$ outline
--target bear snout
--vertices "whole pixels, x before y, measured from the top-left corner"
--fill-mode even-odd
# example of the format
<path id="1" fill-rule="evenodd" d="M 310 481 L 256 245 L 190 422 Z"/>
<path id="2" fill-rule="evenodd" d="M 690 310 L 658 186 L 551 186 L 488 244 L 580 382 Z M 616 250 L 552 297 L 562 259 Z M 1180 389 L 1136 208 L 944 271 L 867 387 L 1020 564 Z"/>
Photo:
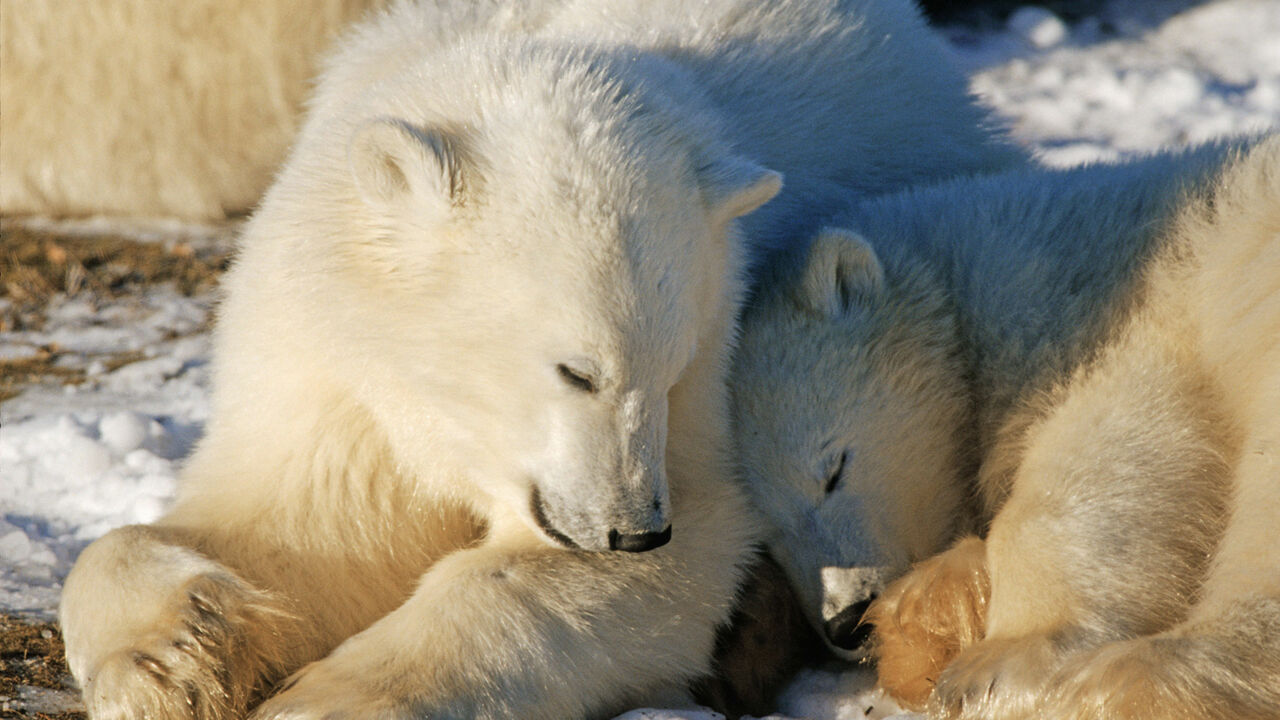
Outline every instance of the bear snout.
<path id="1" fill-rule="evenodd" d="M 873 595 L 867 598 L 847 606 L 824 624 L 824 634 L 831 644 L 843 650 L 854 651 L 865 645 L 874 629 L 872 624 L 864 621 L 866 611 L 877 596 Z"/>
<path id="2" fill-rule="evenodd" d="M 664 513 L 659 512 L 660 504 L 657 500 L 651 504 L 655 511 L 644 518 L 647 522 L 638 526 L 618 517 L 602 520 L 597 526 L 598 530 L 584 526 L 582 522 L 564 522 L 563 509 L 547 503 L 546 498 L 535 484 L 531 493 L 529 509 L 534 522 L 547 538 L 559 545 L 569 549 L 595 551 L 645 552 L 667 545 L 672 535 L 672 528 Z M 661 530 L 647 529 L 660 526 Z M 568 515 L 572 518 L 581 516 Z M 604 527 L 609 527 L 606 534 Z"/>
<path id="3" fill-rule="evenodd" d="M 609 531 L 609 550 L 631 552 L 643 552 L 655 549 L 667 544 L 670 540 L 672 532 L 672 526 L 668 525 L 662 531 L 627 534 L 619 533 L 615 528 Z"/>

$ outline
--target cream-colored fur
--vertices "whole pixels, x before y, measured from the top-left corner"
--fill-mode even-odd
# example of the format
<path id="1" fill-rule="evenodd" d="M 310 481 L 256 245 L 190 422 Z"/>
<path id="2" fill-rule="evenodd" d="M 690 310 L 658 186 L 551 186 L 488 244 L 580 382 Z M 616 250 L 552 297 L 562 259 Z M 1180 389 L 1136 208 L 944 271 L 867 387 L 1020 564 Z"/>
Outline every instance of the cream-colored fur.
<path id="1" fill-rule="evenodd" d="M 125 527 L 95 542 L 68 577 L 61 611 L 70 662 L 94 718 L 132 717 L 143 706 L 156 718 L 238 717 L 266 694 L 255 718 L 384 717 L 568 718 L 602 716 L 703 673 L 753 541 L 752 517 L 728 475 L 724 368 L 734 321 L 744 252 L 733 221 L 777 193 L 779 176 L 728 153 L 701 105 L 672 99 L 697 90 L 599 52 L 497 38 L 412 63 L 340 112 L 315 119 L 245 234 L 237 264 L 228 276 L 216 341 L 217 390 L 207 435 L 186 469 L 179 501 L 151 532 Z M 656 533 L 670 525 L 672 542 L 646 554 L 610 552 L 613 534 Z M 200 589 L 218 584 L 216 602 Z"/>
<path id="2" fill-rule="evenodd" d="M 353 29 L 325 66 L 293 150 L 245 231 L 215 332 L 213 411 L 205 437 L 184 472 L 178 504 L 154 527 L 120 529 L 93 543 L 67 580 L 61 611 L 70 662 L 93 718 L 131 717 L 142 707 L 152 718 L 303 717 L 599 718 L 651 697 L 667 698 L 707 670 L 717 625 L 725 621 L 759 526 L 731 472 L 725 375 L 748 262 L 769 247 L 770 232 L 801 220 L 807 190 L 871 192 L 913 176 L 937 178 L 1012 164 L 1020 157 L 988 132 L 938 41 L 906 0 L 751 2 L 549 0 L 523 3 L 405 2 Z M 753 211 L 780 191 L 775 162 L 798 188 L 778 210 Z"/>
<path id="3" fill-rule="evenodd" d="M 299 6 L 278 0 L 157 2 L 146 0 L 99 0 L 88 6 L 76 0 L 6 0 L 0 41 L 0 212 L 14 213 L 164 215 L 206 219 L 250 210 L 265 190 L 295 134 L 318 54 L 338 29 L 385 0 L 326 0 Z M 965 79 L 949 61 L 944 42 L 928 28 L 910 0 L 791 0 L 763 5 L 752 0 L 719 0 L 709 3 L 625 0 L 401 0 L 414 11 L 381 16 L 353 31 L 347 47 L 363 48 L 374 36 L 387 50 L 379 55 L 337 52 L 324 72 L 325 95 L 349 100 L 398 63 L 481 32 L 566 36 L 591 45 L 634 46 L 673 59 L 704 80 L 709 99 L 733 118 L 735 138 L 760 162 L 789 175 L 789 189 L 770 212 L 749 221 L 754 243 L 785 236 L 810 215 L 804 210 L 839 200 L 852 191 L 875 193 L 916 181 L 989 170 L 1016 162 L 1020 156 L 999 140 L 989 115 L 968 96 Z M 799 118 L 808 122 L 806 133 L 793 132 Z"/>
<path id="4" fill-rule="evenodd" d="M 834 356 L 863 364 L 862 383 L 839 390 L 848 397 L 877 398 L 905 385 L 876 364 L 910 367 L 922 359 L 973 393 L 972 416 L 954 427 L 959 442 L 974 449 L 985 543 L 971 538 L 893 584 L 868 611 L 880 637 L 884 685 L 918 702 L 931 684 L 930 715 L 942 718 L 1270 718 L 1280 706 L 1280 558 L 1273 539 L 1280 512 L 1280 393 L 1280 137 L 1155 157 L 1125 165 L 1065 171 L 1020 171 L 958 182 L 854 206 L 832 222 L 846 228 L 817 239 L 808 268 L 781 271 L 780 287 L 758 302 L 767 308 L 788 295 L 806 297 L 807 278 L 825 275 L 839 300 L 834 310 L 812 315 L 804 334 L 778 324 L 770 340 L 785 348 L 774 372 L 785 373 L 791 359 Z M 897 451 L 918 473 L 895 473 L 899 495 L 931 497 L 948 475 L 964 487 L 968 463 L 940 468 L 930 426 L 917 420 L 865 430 L 895 417 L 873 401 L 806 431 L 808 438 L 841 438 L 851 458 L 867 454 L 865 444 L 897 433 Z M 957 406 L 936 391 L 933 374 L 921 374 L 915 401 L 947 419 Z M 949 337 L 921 315 L 939 303 L 937 292 L 950 304 L 960 338 Z M 876 330 L 897 318 L 903 337 L 932 333 L 944 349 L 928 352 Z M 854 529 L 879 543 L 894 539 L 867 520 L 885 494 L 872 491 Z M 885 482 L 850 474 L 840 481 L 875 490 Z M 942 495 L 953 517 L 963 518 L 966 506 Z M 755 352 L 749 313 L 742 352 Z M 920 533 L 908 531 L 899 542 L 919 542 Z M 942 360 L 965 357 L 957 372 Z"/>
<path id="5" fill-rule="evenodd" d="M 98 213 L 213 219 L 250 210 L 269 182 L 297 129 L 299 112 L 320 53 L 342 27 L 384 0 L 320 0 L 303 5 L 275 0 L 184 0 L 178 3 L 149 0 L 6 0 L 0 25 L 0 212 L 75 215 Z"/>
<path id="6" fill-rule="evenodd" d="M 986 640 L 961 654 L 941 678 L 930 707 L 940 717 L 1113 718 L 1269 718 L 1280 704 L 1280 553 L 1271 539 L 1280 516 L 1280 427 L 1275 420 L 1280 401 L 1280 138 L 1271 138 L 1232 164 L 1208 191 L 1185 200 L 1137 289 L 1136 307 L 1118 322 L 1103 351 L 1066 381 L 1049 412 L 1030 424 L 1008 498 L 993 520 L 986 547 L 992 586 Z"/>
<path id="7" fill-rule="evenodd" d="M 867 611 L 866 621 L 876 629 L 875 657 L 880 686 L 903 705 L 912 708 L 924 707 L 941 673 L 960 651 L 980 641 L 985 633 L 990 580 L 987 570 L 985 543 L 974 535 L 959 541 L 951 548 L 912 567 L 911 571 L 888 586 Z"/>

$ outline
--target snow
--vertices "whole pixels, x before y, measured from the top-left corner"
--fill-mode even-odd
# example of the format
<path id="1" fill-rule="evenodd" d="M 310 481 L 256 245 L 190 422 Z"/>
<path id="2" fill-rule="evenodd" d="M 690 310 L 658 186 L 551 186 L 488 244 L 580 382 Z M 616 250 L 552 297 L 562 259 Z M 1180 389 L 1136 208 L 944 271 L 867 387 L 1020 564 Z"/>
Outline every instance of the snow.
<path id="1" fill-rule="evenodd" d="M 208 410 L 208 322 L 213 296 L 190 298 L 162 285 L 142 297 L 108 301 L 95 307 L 74 298 L 53 301 L 42 329 L 0 334 L 0 350 L 19 357 L 52 345 L 70 353 L 58 359 L 61 365 L 86 370 L 87 380 L 82 385 L 36 386 L 0 405 L 0 544 L 0 609 L 49 618 L 55 610 L 62 582 L 80 548 L 115 526 L 157 520 L 174 493 L 178 466 L 201 432 Z M 137 359 L 112 371 L 103 359 L 123 356 Z M 19 556 L 21 543 L 14 534 L 29 538 L 31 553 Z"/>
<path id="2" fill-rule="evenodd" d="M 1068 32 L 1067 25 L 1049 10 L 1035 6 L 1024 6 L 1013 12 L 1008 19 L 1007 26 L 1008 30 L 1031 47 L 1042 50 L 1056 46 L 1063 42 Z"/>
<path id="3" fill-rule="evenodd" d="M 214 296 L 187 297 L 163 285 L 139 297 L 96 304 L 68 297 L 54 299 L 42 330 L 0 333 L 0 363 L 35 357 L 46 347 L 59 347 L 62 366 L 85 371 L 82 385 L 34 386 L 0 405 L 0 609 L 40 617 L 53 616 L 62 581 L 83 545 L 116 526 L 156 520 L 174 495 L 176 474 L 208 418 L 208 331 Z M 1058 166 L 1123 159 L 1164 146 L 1179 146 L 1223 135 L 1256 132 L 1280 125 L 1280 3 L 1275 0 L 1218 0 L 1200 4 L 1170 0 L 1114 0 L 1097 16 L 1068 23 L 1041 7 L 1021 7 L 1002 26 L 945 28 L 959 63 L 971 72 L 973 90 L 1005 117 L 1014 136 L 1046 163 Z M 872 689 L 873 680 L 866 670 L 826 670 L 804 672 L 783 696 L 775 720 L 910 717 Z M 130 232 L 142 241 L 210 240 L 201 229 L 162 220 L 131 229 L 103 219 L 77 225 L 78 232 Z M 714 720 L 720 716 L 704 711 L 646 709 L 624 714 L 624 720 Z"/>
<path id="4" fill-rule="evenodd" d="M 1067 166 L 1089 161 L 1114 161 L 1166 146 L 1180 146 L 1226 135 L 1262 131 L 1280 124 L 1280 3 L 1273 0 L 1219 0 L 1187 9 L 1151 27 L 1133 18 L 1090 19 L 1066 28 L 1065 37 L 1056 38 L 1060 22 L 1044 9 L 1025 7 L 1011 14 L 1006 32 L 978 36 L 960 29 L 952 35 L 960 62 L 974 71 L 971 88 L 1009 120 L 1014 136 L 1037 150 L 1045 164 Z M 1128 29 L 1116 37 L 1105 36 L 1106 26 Z M 1181 4 L 1151 1 L 1151 8 Z"/>

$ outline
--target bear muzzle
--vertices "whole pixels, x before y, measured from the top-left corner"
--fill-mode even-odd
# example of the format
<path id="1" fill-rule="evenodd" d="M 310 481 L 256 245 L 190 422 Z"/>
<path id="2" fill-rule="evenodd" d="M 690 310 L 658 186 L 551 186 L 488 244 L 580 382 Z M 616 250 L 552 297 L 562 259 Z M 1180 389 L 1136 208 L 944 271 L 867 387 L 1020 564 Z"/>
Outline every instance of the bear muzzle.
<path id="1" fill-rule="evenodd" d="M 609 549 L 629 552 L 643 552 L 655 549 L 664 545 L 670 541 L 672 532 L 671 526 L 667 525 L 661 532 L 648 532 L 629 534 L 621 534 L 615 529 L 611 529 L 609 533 Z"/>
<path id="2" fill-rule="evenodd" d="M 824 623 L 824 636 L 830 644 L 842 650 L 855 651 L 866 645 L 874 629 L 874 625 L 864 621 L 865 613 L 877 596 L 874 595 L 846 607 L 834 617 Z"/>
<path id="3" fill-rule="evenodd" d="M 672 537 L 672 527 L 660 501 L 652 501 L 652 509 L 640 523 L 600 523 L 599 529 L 570 527 L 560 520 L 553 505 L 549 505 L 539 488 L 535 486 L 531 492 L 530 509 L 533 520 L 540 530 L 552 541 L 566 548 L 593 551 L 646 552 L 666 545 Z M 567 517 L 583 519 L 580 515 L 571 514 Z"/>

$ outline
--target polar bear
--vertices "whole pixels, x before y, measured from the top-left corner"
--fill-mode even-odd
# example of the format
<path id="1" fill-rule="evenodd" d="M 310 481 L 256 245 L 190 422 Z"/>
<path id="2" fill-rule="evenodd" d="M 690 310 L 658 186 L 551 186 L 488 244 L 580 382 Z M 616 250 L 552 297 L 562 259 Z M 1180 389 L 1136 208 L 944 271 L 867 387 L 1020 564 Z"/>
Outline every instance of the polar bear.
<path id="1" fill-rule="evenodd" d="M 6 214 L 80 215 L 98 213 L 211 220 L 246 211 L 259 199 L 297 130 L 299 112 L 319 54 L 345 25 L 385 0 L 311 0 L 304 10 L 289 0 L 185 0 L 176 3 L 141 0 L 46 0 L 38 2 L 6 2 L 0 17 L 0 175 L 0 209 Z"/>
<path id="2" fill-rule="evenodd" d="M 778 165 L 804 187 L 890 182 L 907 173 L 953 174 L 1017 159 L 983 130 L 959 83 L 938 102 L 975 122 L 967 129 L 938 128 L 938 156 L 904 154 L 900 171 L 889 144 L 906 125 L 931 126 L 939 112 L 912 94 L 950 86 L 947 72 L 924 71 L 938 83 L 900 80 L 898 106 L 912 115 L 891 122 L 868 110 L 851 117 L 818 86 L 780 88 L 779 77 L 816 78 L 808 63 L 830 57 L 849 72 L 876 72 L 869 88 L 922 63 L 883 41 L 891 33 L 909 53 L 933 46 L 909 3 L 796 0 L 765 9 L 737 0 L 688 7 L 673 1 L 628 10 L 654 13 L 652 32 L 612 36 L 603 27 L 628 5 L 566 2 L 507 6 L 448 43 L 439 42 L 441 4 L 402 4 L 351 33 L 327 65 L 291 156 L 245 230 L 220 311 L 214 354 L 216 385 L 207 433 L 184 471 L 178 502 L 156 525 L 115 530 L 88 547 L 67 579 L 61 612 L 69 661 L 92 717 L 208 718 L 329 716 L 582 718 L 600 716 L 679 687 L 702 673 L 754 544 L 756 522 L 730 470 L 725 372 L 749 255 L 740 221 L 780 191 Z M 845 132 L 849 118 L 867 120 L 866 154 L 835 154 L 821 143 Z M 792 123 L 814 128 L 805 148 Z"/>
<path id="3" fill-rule="evenodd" d="M 752 517 L 729 477 L 724 376 L 745 253 L 733 222 L 778 192 L 780 176 L 730 151 L 697 87 L 664 64 L 568 45 L 485 39 L 413 62 L 377 81 L 340 111 L 313 116 L 281 175 L 246 230 L 236 266 L 229 274 L 216 337 L 214 406 L 206 435 L 186 469 L 178 502 L 156 525 L 114 530 L 87 548 L 67 579 L 61 611 L 69 661 L 92 717 L 238 717 L 291 674 L 254 717 L 579 718 L 611 713 L 701 673 L 753 542 Z"/>
<path id="4" fill-rule="evenodd" d="M 746 311 L 732 378 L 735 425 L 746 482 L 777 530 L 770 544 L 833 646 L 863 654 L 873 626 L 879 641 L 881 683 L 910 704 L 928 700 L 932 716 L 950 718 L 1265 718 L 1280 708 L 1280 568 L 1273 529 L 1280 518 L 1280 161 L 1280 135 L 1268 139 L 1160 155 L 1127 164 L 1060 171 L 1024 169 L 855 204 L 833 217 L 809 247 L 776 264 Z M 989 528 L 985 541 L 970 536 L 900 579 L 873 603 L 886 583 L 971 528 Z"/>
<path id="5" fill-rule="evenodd" d="M 340 28 L 386 0 L 323 0 L 302 13 L 282 0 L 193 0 L 175 5 L 103 0 L 88 11 L 75 0 L 13 4 L 0 19 L 0 136 L 23 140 L 0 144 L 0 207 L 6 213 L 168 215 L 205 220 L 246 212 L 260 199 L 294 136 L 318 52 Z M 639 0 L 440 0 L 375 14 L 327 64 L 322 81 L 341 104 L 398 60 L 390 48 L 378 55 L 366 51 L 374 40 L 412 56 L 444 48 L 472 35 L 494 33 L 570 37 L 595 45 L 627 46 L 664 55 L 704 81 L 704 90 L 739 126 L 733 139 L 765 163 L 789 175 L 788 191 L 757 224 L 781 233 L 790 223 L 781 210 L 842 198 L 849 189 L 879 193 L 913 180 L 964 174 L 1019 160 L 1018 154 L 1005 145 L 988 114 L 974 103 L 942 40 L 924 24 L 911 0 L 792 0 L 767 4 L 738 0 L 695 3 Z"/>

